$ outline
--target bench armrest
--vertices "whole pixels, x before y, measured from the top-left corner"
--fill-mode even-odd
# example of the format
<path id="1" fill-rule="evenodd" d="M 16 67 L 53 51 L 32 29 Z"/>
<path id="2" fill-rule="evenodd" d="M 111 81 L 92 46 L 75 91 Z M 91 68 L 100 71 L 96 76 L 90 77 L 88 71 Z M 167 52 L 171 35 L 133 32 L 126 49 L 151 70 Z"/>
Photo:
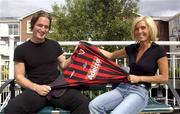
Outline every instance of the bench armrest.
<path id="1" fill-rule="evenodd" d="M 176 100 L 179 107 L 180 107 L 180 97 L 176 90 L 174 89 L 170 83 L 169 81 L 167 84 L 169 88 Z"/>
<path id="2" fill-rule="evenodd" d="M 11 98 L 15 97 L 15 88 L 14 90 L 15 84 L 14 79 L 10 79 L 6 81 L 1 85 L 0 90 L 0 94 L 2 94 L 3 90 L 8 86 L 10 85 L 9 90 L 10 88 L 11 94 Z"/>

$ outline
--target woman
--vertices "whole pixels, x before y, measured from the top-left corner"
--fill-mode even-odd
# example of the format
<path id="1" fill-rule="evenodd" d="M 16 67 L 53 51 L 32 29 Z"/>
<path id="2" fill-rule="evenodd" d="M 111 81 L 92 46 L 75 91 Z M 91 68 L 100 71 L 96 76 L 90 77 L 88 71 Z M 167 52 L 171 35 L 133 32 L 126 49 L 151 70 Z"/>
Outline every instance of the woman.
<path id="1" fill-rule="evenodd" d="M 168 60 L 166 54 L 166 53 L 163 48 L 154 42 L 156 40 L 157 36 L 157 27 L 155 23 L 151 17 L 145 16 L 143 17 L 137 17 L 134 21 L 133 25 L 132 26 L 132 36 L 133 38 L 137 43 L 129 45 L 123 49 L 118 50 L 111 53 L 104 50 L 100 50 L 107 58 L 112 59 L 127 57 L 129 61 L 130 74 L 128 78 L 128 79 L 130 83 L 120 83 L 116 88 L 97 97 L 93 100 L 90 102 L 89 107 L 91 114 L 105 114 L 109 111 L 111 111 L 111 113 L 109 114 L 137 114 L 143 110 L 146 106 L 148 101 L 148 91 L 150 88 L 151 83 L 166 83 L 168 80 Z M 158 75 L 156 74 L 157 70 L 158 69 L 159 69 L 159 73 Z"/>

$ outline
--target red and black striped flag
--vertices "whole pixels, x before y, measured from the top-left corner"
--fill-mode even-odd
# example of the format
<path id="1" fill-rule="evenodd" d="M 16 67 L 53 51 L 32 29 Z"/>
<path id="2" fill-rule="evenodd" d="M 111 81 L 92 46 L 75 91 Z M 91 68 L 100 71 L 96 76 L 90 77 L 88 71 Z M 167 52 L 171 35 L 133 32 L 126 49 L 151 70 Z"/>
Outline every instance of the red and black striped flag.
<path id="1" fill-rule="evenodd" d="M 62 79 L 58 79 L 53 83 L 51 85 L 52 88 L 59 88 L 69 86 L 76 86 L 85 85 L 90 86 L 102 84 L 110 83 L 127 82 L 127 78 L 128 74 L 125 70 L 122 69 L 120 65 L 117 65 L 114 61 L 110 60 L 104 56 L 96 46 L 86 42 L 80 42 L 80 43 L 75 51 L 71 57 L 71 63 L 64 71 L 64 79 L 65 81 L 63 83 Z"/>

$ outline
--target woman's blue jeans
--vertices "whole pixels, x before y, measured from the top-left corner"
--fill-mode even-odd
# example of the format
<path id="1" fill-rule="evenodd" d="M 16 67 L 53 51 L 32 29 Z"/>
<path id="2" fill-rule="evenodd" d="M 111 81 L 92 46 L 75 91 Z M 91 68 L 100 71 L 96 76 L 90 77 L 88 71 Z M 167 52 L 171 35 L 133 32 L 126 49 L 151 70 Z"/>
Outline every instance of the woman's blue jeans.
<path id="1" fill-rule="evenodd" d="M 136 85 L 125 83 L 121 83 L 114 89 L 101 95 L 97 97 L 93 100 L 91 101 L 89 105 L 89 109 L 91 114 L 107 114 L 108 111 L 111 114 L 137 114 L 143 110 L 146 106 L 148 102 L 148 90 L 138 85 Z"/>

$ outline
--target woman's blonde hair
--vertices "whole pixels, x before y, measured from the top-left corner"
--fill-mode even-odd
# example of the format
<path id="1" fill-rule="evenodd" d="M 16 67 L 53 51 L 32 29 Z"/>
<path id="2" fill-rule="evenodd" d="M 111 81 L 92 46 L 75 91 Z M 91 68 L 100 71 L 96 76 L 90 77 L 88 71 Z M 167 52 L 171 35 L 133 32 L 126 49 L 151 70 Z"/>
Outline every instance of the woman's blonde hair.
<path id="1" fill-rule="evenodd" d="M 142 17 L 137 17 L 134 21 L 132 25 L 131 34 L 132 37 L 135 41 L 136 39 L 134 33 L 135 32 L 135 28 L 136 24 L 140 22 L 140 21 L 144 21 L 145 22 L 147 26 L 149 31 L 149 35 L 150 39 L 148 40 L 152 41 L 156 41 L 157 39 L 157 32 L 158 34 L 157 26 L 153 19 L 151 17 L 147 16 L 140 16 Z"/>

